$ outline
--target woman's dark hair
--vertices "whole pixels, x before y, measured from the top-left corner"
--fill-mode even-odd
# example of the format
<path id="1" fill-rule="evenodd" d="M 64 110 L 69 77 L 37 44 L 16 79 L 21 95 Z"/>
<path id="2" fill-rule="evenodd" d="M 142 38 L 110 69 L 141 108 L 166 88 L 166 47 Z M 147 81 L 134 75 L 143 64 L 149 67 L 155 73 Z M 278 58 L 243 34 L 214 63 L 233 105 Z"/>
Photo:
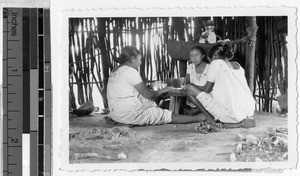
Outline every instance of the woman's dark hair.
<path id="1" fill-rule="evenodd" d="M 217 55 L 221 57 L 219 58 L 226 59 L 232 59 L 234 56 L 234 54 L 231 49 L 231 46 L 227 44 L 218 44 L 214 45 L 210 50 L 209 53 L 209 57 L 212 58 L 215 52 L 218 51 L 219 51 Z"/>
<path id="2" fill-rule="evenodd" d="M 127 46 L 123 48 L 119 57 L 114 58 L 114 59 L 116 62 L 121 64 L 131 59 L 131 56 L 137 57 L 137 56 L 141 54 L 142 53 L 138 50 L 137 49 L 136 47 L 132 46 Z"/>
<path id="3" fill-rule="evenodd" d="M 197 51 L 201 52 L 202 56 L 203 54 L 204 56 L 202 60 L 207 63 L 209 63 L 209 61 L 207 57 L 206 52 L 202 47 L 198 45 L 194 45 L 190 50 L 190 51 L 195 50 L 199 50 Z"/>

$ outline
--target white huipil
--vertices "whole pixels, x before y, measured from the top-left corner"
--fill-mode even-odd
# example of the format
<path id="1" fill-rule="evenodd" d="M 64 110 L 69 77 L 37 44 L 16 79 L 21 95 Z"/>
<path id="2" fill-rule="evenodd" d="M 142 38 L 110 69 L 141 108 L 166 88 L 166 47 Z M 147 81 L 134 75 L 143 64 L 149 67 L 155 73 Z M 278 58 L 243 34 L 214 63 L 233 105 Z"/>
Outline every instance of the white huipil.
<path id="1" fill-rule="evenodd" d="M 195 67 L 196 67 L 194 63 L 192 63 L 187 66 L 187 72 L 185 73 L 189 74 L 190 79 L 190 83 L 192 83 L 196 85 L 197 86 L 204 86 L 206 83 L 207 79 L 206 79 L 209 66 L 209 64 L 207 63 L 202 73 L 201 74 L 197 73 Z M 192 107 L 196 107 L 195 106 L 192 102 L 189 101 L 191 100 L 187 99 L 186 104 Z"/>
<path id="2" fill-rule="evenodd" d="M 193 63 L 192 63 L 187 66 L 187 74 L 191 75 L 190 76 L 190 83 L 192 83 L 198 86 L 203 86 L 206 84 L 206 80 L 207 72 L 209 67 L 209 63 L 208 65 L 207 63 L 202 73 L 200 74 L 196 72 L 195 68 L 195 64 Z"/>
<path id="3" fill-rule="evenodd" d="M 154 125 L 159 124 L 170 123 L 171 121 L 172 112 L 171 111 L 159 108 L 156 103 L 144 97 L 135 89 L 134 85 L 138 84 L 142 82 L 139 72 L 135 69 L 125 65 L 120 67 L 115 71 L 111 73 L 108 82 L 107 91 L 107 95 L 108 103 L 110 111 L 110 115 L 112 119 L 118 122 L 126 124 L 145 125 Z"/>
<path id="4" fill-rule="evenodd" d="M 255 108 L 255 101 L 249 88 L 245 78 L 245 73 L 243 68 L 239 65 L 239 69 L 233 69 L 228 66 L 223 60 L 219 59 L 212 61 L 209 67 L 207 75 L 207 81 L 214 82 L 213 91 L 210 93 L 201 92 L 197 97 L 197 98 L 203 105 L 214 117 L 222 122 L 227 123 L 237 123 L 248 117 L 253 116 Z"/>

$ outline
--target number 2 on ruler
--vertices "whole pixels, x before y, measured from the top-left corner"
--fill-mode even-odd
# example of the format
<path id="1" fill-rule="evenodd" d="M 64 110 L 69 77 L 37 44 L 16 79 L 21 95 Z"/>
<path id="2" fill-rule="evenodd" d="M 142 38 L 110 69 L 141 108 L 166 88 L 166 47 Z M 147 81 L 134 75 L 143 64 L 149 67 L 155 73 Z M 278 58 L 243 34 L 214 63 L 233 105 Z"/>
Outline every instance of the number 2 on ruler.
<path id="1" fill-rule="evenodd" d="M 18 143 L 18 138 L 11 138 L 11 143 Z"/>

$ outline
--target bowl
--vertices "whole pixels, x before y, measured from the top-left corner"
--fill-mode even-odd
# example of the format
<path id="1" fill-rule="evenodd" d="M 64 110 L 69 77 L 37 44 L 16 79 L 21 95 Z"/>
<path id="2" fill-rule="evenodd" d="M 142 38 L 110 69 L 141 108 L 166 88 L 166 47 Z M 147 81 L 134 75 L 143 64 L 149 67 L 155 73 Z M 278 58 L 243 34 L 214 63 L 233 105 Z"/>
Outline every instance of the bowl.
<path id="1" fill-rule="evenodd" d="M 156 91 L 164 88 L 167 87 L 167 83 L 166 83 L 159 81 L 150 81 L 152 82 L 147 82 L 146 84 L 149 89 L 153 91 Z"/>
<path id="2" fill-rule="evenodd" d="M 166 85 L 169 86 L 176 88 L 183 88 L 185 85 L 185 78 L 184 77 L 180 78 L 169 78 L 164 81 L 168 84 Z"/>

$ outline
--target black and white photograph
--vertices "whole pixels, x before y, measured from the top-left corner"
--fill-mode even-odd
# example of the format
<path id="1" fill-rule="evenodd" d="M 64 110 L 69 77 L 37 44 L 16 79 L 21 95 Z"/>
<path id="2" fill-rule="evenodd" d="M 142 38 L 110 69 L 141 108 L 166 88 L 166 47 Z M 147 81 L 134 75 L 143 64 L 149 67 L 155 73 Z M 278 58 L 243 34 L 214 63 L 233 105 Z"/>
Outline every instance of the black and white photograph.
<path id="1" fill-rule="evenodd" d="M 288 106 L 287 101 L 288 79 L 287 16 L 208 16 L 206 17 L 169 17 L 73 18 L 69 19 L 69 120 L 69 155 L 70 163 L 97 163 L 192 162 L 286 162 L 288 158 Z"/>
<path id="2" fill-rule="evenodd" d="M 299 5 L 296 1 L 268 0 L 241 1 L 237 0 L 192 0 L 184 1 L 174 0 L 128 1 L 112 0 L 107 1 L 99 0 L 2 0 L 0 4 L 0 98 L 0 175 L 9 176 L 46 176 L 153 175 L 229 175 L 299 175 L 299 84 L 300 80 L 299 73 L 300 56 L 299 47 Z"/>

